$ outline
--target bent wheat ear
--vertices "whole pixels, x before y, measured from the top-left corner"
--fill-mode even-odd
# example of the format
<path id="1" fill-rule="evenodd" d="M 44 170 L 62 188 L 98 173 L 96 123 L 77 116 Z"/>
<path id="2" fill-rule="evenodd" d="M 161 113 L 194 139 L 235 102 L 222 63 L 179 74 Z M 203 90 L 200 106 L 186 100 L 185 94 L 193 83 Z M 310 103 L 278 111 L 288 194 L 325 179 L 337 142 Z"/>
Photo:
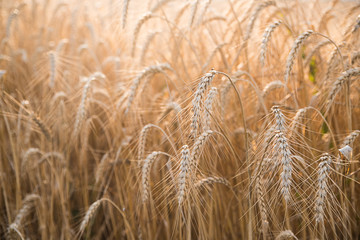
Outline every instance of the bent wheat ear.
<path id="1" fill-rule="evenodd" d="M 130 0 L 124 0 L 123 3 L 122 21 L 122 28 L 124 29 L 126 25 L 126 24 L 128 9 L 129 4 Z"/>
<path id="2" fill-rule="evenodd" d="M 180 172 L 178 179 L 178 204 L 180 208 L 182 204 L 185 197 L 187 181 L 190 170 L 191 172 L 190 161 L 190 151 L 188 145 L 184 145 L 182 148 L 181 153 Z"/>
<path id="3" fill-rule="evenodd" d="M 161 152 L 153 151 L 155 152 L 153 152 L 147 156 L 144 162 L 144 164 L 142 168 L 142 202 L 145 203 L 149 198 L 149 192 L 150 186 L 149 188 L 150 175 L 150 171 L 151 165 L 155 160 L 160 153 L 161 155 Z"/>
<path id="4" fill-rule="evenodd" d="M 130 92 L 127 105 L 125 110 L 125 114 L 127 114 L 129 111 L 136 94 L 136 91 L 139 85 L 140 85 L 140 81 L 145 78 L 157 73 L 162 72 L 165 70 L 175 71 L 169 66 L 171 65 L 168 64 L 158 64 L 160 65 L 155 65 L 147 67 L 134 79 L 130 88 Z"/>
<path id="5" fill-rule="evenodd" d="M 191 134 L 190 132 L 191 137 L 196 138 L 197 132 L 198 132 L 199 118 L 200 120 L 201 107 L 203 96 L 205 92 L 210 85 L 213 79 L 217 72 L 215 70 L 211 70 L 210 72 L 204 75 L 201 79 L 196 91 L 194 95 L 194 98 L 192 102 L 193 106 L 193 114 L 191 124 Z"/>
<path id="6" fill-rule="evenodd" d="M 190 162 L 191 168 L 194 171 L 196 171 L 198 163 L 198 160 L 200 156 L 201 151 L 207 140 L 213 132 L 214 131 L 208 130 L 204 132 L 196 139 L 196 142 L 195 142 L 191 152 Z"/>
<path id="7" fill-rule="evenodd" d="M 350 81 L 351 77 L 358 76 L 360 76 L 360 68 L 352 68 L 342 73 L 340 77 L 338 77 L 336 81 L 334 83 L 328 97 L 328 101 L 326 111 L 327 112 L 331 106 L 337 94 L 345 83 L 347 82 L 345 81 Z"/>
<path id="8" fill-rule="evenodd" d="M 281 20 L 278 20 L 266 28 L 265 32 L 264 32 L 260 49 L 261 49 L 260 54 L 260 63 L 263 68 L 265 62 L 266 56 L 267 46 L 269 41 L 270 41 L 272 34 L 274 31 L 282 22 Z"/>
<path id="9" fill-rule="evenodd" d="M 50 130 L 47 127 L 41 120 L 40 118 L 36 116 L 32 111 L 30 114 L 31 119 L 35 122 L 34 123 L 40 128 L 41 131 L 47 139 L 48 140 L 52 139 L 51 138 Z"/>
<path id="10" fill-rule="evenodd" d="M 264 88 L 262 92 L 263 98 L 264 98 L 273 90 L 278 88 L 285 87 L 285 85 L 279 80 L 275 80 L 277 81 L 273 81 L 267 84 Z"/>
<path id="11" fill-rule="evenodd" d="M 210 114 L 212 113 L 212 108 L 214 99 L 215 99 L 218 92 L 216 87 L 212 87 L 208 94 L 207 98 L 205 101 L 204 105 L 205 105 L 203 121 L 203 131 L 205 131 L 210 130 L 211 118 Z"/>
<path id="12" fill-rule="evenodd" d="M 198 4 L 199 0 L 194 0 L 191 7 L 191 11 L 190 18 L 189 27 L 191 27 L 194 21 L 198 6 Z"/>
<path id="13" fill-rule="evenodd" d="M 35 200 L 36 200 L 40 199 L 39 195 L 35 194 L 28 194 L 23 201 L 22 207 L 21 208 L 16 216 L 14 221 L 13 222 L 8 228 L 8 234 L 11 239 L 15 236 L 17 235 L 18 236 L 22 239 L 24 239 L 19 229 L 22 224 L 24 220 L 29 214 L 34 205 Z M 15 239 L 17 239 L 16 236 Z"/>
<path id="14" fill-rule="evenodd" d="M 328 182 L 327 184 L 329 172 L 330 171 L 331 157 L 326 153 L 320 157 L 320 160 L 318 174 L 318 186 L 316 195 L 315 206 L 315 219 L 317 223 L 323 223 L 324 219 L 324 210 L 326 198 L 328 187 Z"/>
<path id="15" fill-rule="evenodd" d="M 20 10 L 17 9 L 13 10 L 13 11 L 8 18 L 6 26 L 6 38 L 9 38 L 11 33 L 11 27 L 12 23 L 17 16 L 18 16 L 19 12 L 19 11 Z"/>
<path id="16" fill-rule="evenodd" d="M 40 196 L 36 194 L 29 194 L 31 195 L 27 195 L 23 201 L 23 203 L 22 207 L 19 211 L 13 223 L 19 226 L 21 225 L 23 221 L 27 216 L 30 212 L 31 209 L 34 205 L 34 201 L 40 199 Z"/>
<path id="17" fill-rule="evenodd" d="M 298 239 L 291 230 L 287 230 L 280 232 L 280 234 L 274 239 L 277 240 L 292 240 L 290 239 L 298 240 Z"/>
<path id="18" fill-rule="evenodd" d="M 246 32 L 244 41 L 246 41 L 250 38 L 254 25 L 255 21 L 257 18 L 262 9 L 263 9 L 269 6 L 274 6 L 276 5 L 275 1 L 268 1 L 258 5 L 258 6 L 254 11 L 251 16 L 249 22 L 247 26 L 247 30 Z"/>
<path id="19" fill-rule="evenodd" d="M 198 181 L 195 185 L 195 187 L 199 188 L 204 186 L 205 185 L 216 183 L 222 184 L 230 188 L 231 188 L 231 186 L 230 182 L 226 179 L 222 177 L 217 177 L 213 176 L 215 177 L 210 177 L 204 178 Z"/>
<path id="20" fill-rule="evenodd" d="M 344 140 L 341 146 L 343 147 L 347 146 L 345 145 L 351 146 L 355 140 L 360 134 L 360 130 L 356 130 L 354 131 L 347 136 Z"/>
<path id="21" fill-rule="evenodd" d="M 86 214 L 82 221 L 80 225 L 80 233 L 82 233 L 83 232 L 90 221 L 95 214 L 97 210 L 100 206 L 102 202 L 105 199 L 100 199 L 91 204 L 91 205 L 86 213 Z"/>
<path id="22" fill-rule="evenodd" d="M 154 38 L 156 35 L 161 33 L 161 31 L 155 31 L 151 33 L 146 37 L 146 39 L 144 45 L 143 45 L 139 60 L 141 64 L 143 64 L 145 60 L 146 54 L 151 42 Z"/>
<path id="23" fill-rule="evenodd" d="M 163 6 L 169 2 L 173 0 L 161 0 L 159 1 L 151 8 L 150 12 L 154 12 L 153 13 L 155 12 Z"/>
<path id="24" fill-rule="evenodd" d="M 141 17 L 137 23 L 133 34 L 133 38 L 131 54 L 133 56 L 135 55 L 135 51 L 137 39 L 141 28 L 144 23 L 150 19 L 155 16 L 152 12 L 147 12 Z"/>
<path id="25" fill-rule="evenodd" d="M 331 41 L 327 40 L 327 39 L 317 44 L 306 57 L 306 59 L 304 61 L 304 65 L 307 66 L 310 62 L 310 61 L 316 52 L 320 50 L 319 49 L 331 43 L 332 42 Z"/>
<path id="26" fill-rule="evenodd" d="M 300 47 L 307 38 L 314 33 L 312 30 L 308 30 L 299 36 L 295 41 L 287 58 L 286 65 L 285 73 L 284 78 L 284 82 L 287 83 L 291 72 L 294 64 L 294 61 L 298 53 Z"/>
<path id="27" fill-rule="evenodd" d="M 106 169 L 108 162 L 108 153 L 107 153 L 103 155 L 102 159 L 101 159 L 96 171 L 95 176 L 95 183 L 98 184 L 101 178 L 106 170 Z"/>

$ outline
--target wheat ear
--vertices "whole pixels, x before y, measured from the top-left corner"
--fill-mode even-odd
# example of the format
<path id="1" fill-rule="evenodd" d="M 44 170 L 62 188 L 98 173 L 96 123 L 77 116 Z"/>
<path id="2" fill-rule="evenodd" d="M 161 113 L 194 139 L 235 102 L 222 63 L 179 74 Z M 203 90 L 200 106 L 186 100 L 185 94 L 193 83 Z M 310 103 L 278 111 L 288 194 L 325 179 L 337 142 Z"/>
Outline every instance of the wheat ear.
<path id="1" fill-rule="evenodd" d="M 123 3 L 122 19 L 122 28 L 124 29 L 126 25 L 127 16 L 129 4 L 130 0 L 124 0 Z"/>
<path id="2" fill-rule="evenodd" d="M 191 11 L 190 18 L 189 27 L 191 27 L 194 21 L 198 6 L 199 0 L 194 0 L 191 7 Z"/>
<path id="3" fill-rule="evenodd" d="M 264 239 L 266 239 L 266 237 L 269 225 L 267 214 L 265 201 L 264 196 L 264 182 L 262 178 L 261 177 L 261 172 L 256 179 L 255 188 L 256 189 L 257 201 L 259 207 L 261 220 L 262 234 L 263 232 Z"/>
<path id="4" fill-rule="evenodd" d="M 194 98 L 192 102 L 193 106 L 193 114 L 191 124 L 191 131 L 190 135 L 195 139 L 198 131 L 198 128 L 200 117 L 202 100 L 205 93 L 205 92 L 210 85 L 213 79 L 216 74 L 216 70 L 211 70 L 210 72 L 205 74 L 201 79 L 196 91 L 194 95 Z"/>
<path id="5" fill-rule="evenodd" d="M 135 54 L 135 49 L 138 36 L 141 28 L 144 23 L 150 19 L 155 16 L 152 12 L 147 12 L 140 18 L 136 25 L 133 35 L 132 47 L 131 54 L 133 57 Z"/>
<path id="6" fill-rule="evenodd" d="M 152 32 L 147 36 L 144 44 L 142 48 L 141 55 L 140 59 L 139 59 L 141 64 L 143 64 L 145 60 L 146 54 L 151 42 L 157 34 L 161 33 L 161 31 L 156 31 Z"/>
<path id="7" fill-rule="evenodd" d="M 33 122 L 39 127 L 41 131 L 47 139 L 48 140 L 52 139 L 51 138 L 50 129 L 44 124 L 40 118 L 36 116 L 33 112 L 30 112 L 30 116 Z"/>
<path id="8" fill-rule="evenodd" d="M 307 66 L 310 62 L 315 53 L 321 49 L 319 48 L 323 48 L 322 47 L 327 45 L 331 43 L 331 41 L 327 40 L 325 40 L 321 42 L 316 45 L 306 57 L 304 61 L 304 65 Z M 335 51 L 337 52 L 337 50 L 335 47 Z"/>
<path id="9" fill-rule="evenodd" d="M 273 90 L 278 88 L 285 87 L 284 83 L 279 80 L 274 80 L 276 81 L 273 81 L 267 84 L 264 88 L 262 92 L 262 94 L 263 98 L 264 98 Z"/>
<path id="10" fill-rule="evenodd" d="M 318 186 L 316 195 L 315 206 L 315 217 L 316 223 L 323 223 L 324 219 L 324 211 L 325 203 L 328 187 L 328 183 L 327 183 L 330 170 L 331 158 L 328 153 L 324 153 L 320 158 L 319 168 L 318 173 Z"/>
<path id="11" fill-rule="evenodd" d="M 191 170 L 190 167 L 190 151 L 188 145 L 184 145 L 182 148 L 181 153 L 180 172 L 178 179 L 178 203 L 180 208 L 182 204 L 185 197 L 187 181 L 189 172 Z"/>
<path id="12" fill-rule="evenodd" d="M 80 227 L 79 232 L 81 233 L 83 232 L 90 221 L 95 214 L 97 210 L 100 207 L 101 203 L 106 199 L 100 199 L 91 204 L 91 205 L 85 215 L 85 216 L 82 221 L 80 225 Z"/>
<path id="13" fill-rule="evenodd" d="M 214 177 L 207 177 L 199 180 L 195 185 L 196 188 L 198 188 L 202 187 L 206 185 L 217 183 L 222 184 L 230 188 L 231 188 L 231 186 L 230 182 L 226 179 L 222 177 L 218 177 L 212 176 Z"/>
<path id="14" fill-rule="evenodd" d="M 354 64 L 356 61 L 357 60 L 360 58 L 360 51 L 356 51 L 352 53 L 351 56 L 351 64 Z"/>
<path id="15" fill-rule="evenodd" d="M 332 86 L 332 88 L 330 91 L 328 98 L 328 100 L 326 112 L 328 111 L 334 100 L 337 94 L 345 83 L 348 81 L 350 81 L 351 77 L 358 76 L 360 75 L 360 68 L 352 68 L 342 73 L 340 77 L 337 78 L 337 79 Z"/>
<path id="16" fill-rule="evenodd" d="M 280 234 L 274 239 L 277 240 L 292 240 L 290 239 L 298 240 L 298 239 L 291 230 L 287 230 L 280 232 Z"/>
<path id="17" fill-rule="evenodd" d="M 139 166 L 141 165 L 141 161 L 142 161 L 145 150 L 146 140 L 148 132 L 152 125 L 151 124 L 147 124 L 149 125 L 144 126 L 140 134 L 139 140 L 138 155 Z"/>
<path id="18" fill-rule="evenodd" d="M 276 140 L 275 147 L 276 151 L 280 151 L 279 152 L 281 159 L 282 167 L 282 171 L 280 175 L 281 177 L 281 192 L 283 196 L 286 203 L 288 203 L 290 199 L 290 190 L 292 178 L 292 155 L 290 151 L 290 149 L 287 138 L 285 137 L 283 133 L 277 130 L 275 135 L 275 142 Z"/>
<path id="19" fill-rule="evenodd" d="M 169 66 L 171 65 L 167 64 L 158 64 L 160 65 L 155 65 L 147 67 L 137 75 L 138 76 L 134 79 L 130 88 L 130 94 L 129 92 L 128 102 L 125 110 L 125 114 L 127 114 L 129 111 L 136 94 L 136 91 L 139 85 L 140 85 L 140 81 L 145 78 L 157 73 L 162 72 L 165 70 L 175 71 Z"/>
<path id="20" fill-rule="evenodd" d="M 163 6 L 169 2 L 174 0 L 160 0 L 162 1 L 158 1 L 151 9 L 150 12 L 155 12 Z"/>
<path id="21" fill-rule="evenodd" d="M 54 51 L 50 51 L 48 54 L 49 58 L 50 68 L 50 80 L 49 84 L 50 88 L 53 88 L 55 83 L 56 73 L 56 56 Z"/>
<path id="22" fill-rule="evenodd" d="M 149 192 L 150 186 L 149 188 L 150 176 L 150 169 L 153 162 L 154 162 L 158 155 L 162 153 L 162 152 L 155 151 L 153 152 L 147 156 L 144 162 L 142 169 L 142 182 L 141 180 L 142 186 L 142 202 L 144 203 L 149 199 L 149 195 L 150 191 Z"/>
<path id="23" fill-rule="evenodd" d="M 198 163 L 198 160 L 201 154 L 201 152 L 206 142 L 210 136 L 212 133 L 213 135 L 213 131 L 209 130 L 205 131 L 196 139 L 196 140 L 192 148 L 190 160 L 191 170 L 192 168 L 195 172 L 196 171 Z"/>
<path id="24" fill-rule="evenodd" d="M 6 38 L 9 38 L 11 33 L 11 26 L 14 19 L 18 16 L 19 12 L 18 8 L 17 10 L 16 8 L 15 11 L 14 9 L 8 18 L 6 26 Z"/>
<path id="25" fill-rule="evenodd" d="M 327 69 L 323 83 L 323 87 L 324 86 L 329 82 L 330 82 L 331 74 L 332 73 L 335 66 L 336 66 L 336 62 L 337 58 L 335 57 L 337 57 L 339 53 L 336 47 L 335 47 L 331 53 L 330 52 L 330 57 L 327 63 Z M 343 48 L 348 44 L 345 42 L 343 42 L 338 45 L 339 49 Z M 341 60 L 342 62 L 342 59 Z"/>
<path id="26" fill-rule="evenodd" d="M 360 130 L 356 130 L 354 131 L 347 136 L 344 140 L 341 146 L 343 147 L 347 146 L 345 145 L 351 146 L 355 140 L 360 134 Z"/>
<path id="27" fill-rule="evenodd" d="M 95 183 L 98 184 L 102 176 L 103 176 L 107 166 L 109 158 L 108 157 L 108 153 L 106 153 L 106 155 L 105 153 L 101 159 L 96 171 L 95 176 Z"/>
<path id="28" fill-rule="evenodd" d="M 259 4 L 252 14 L 249 21 L 245 35 L 244 41 L 246 41 L 250 38 L 252 31 L 254 27 L 254 24 L 256 20 L 262 9 L 263 9 L 269 6 L 274 6 L 277 4 L 273 1 L 269 1 Z"/>
<path id="29" fill-rule="evenodd" d="M 284 78 L 284 82 L 287 83 L 293 67 L 294 63 L 294 61 L 297 55 L 300 48 L 300 47 L 307 38 L 314 33 L 312 30 L 307 30 L 307 31 L 301 34 L 295 41 L 287 58 L 286 65 L 285 73 Z"/>
<path id="30" fill-rule="evenodd" d="M 203 131 L 204 131 L 210 130 L 211 120 L 211 116 L 209 115 L 213 112 L 212 111 L 213 102 L 216 97 L 218 93 L 218 92 L 216 87 L 212 87 L 210 90 L 204 103 L 205 109 L 204 108 L 203 125 Z"/>
<path id="31" fill-rule="evenodd" d="M 78 109 L 75 122 L 73 135 L 76 136 L 77 136 L 80 130 L 80 128 L 85 117 L 86 111 L 86 105 L 88 98 L 88 93 L 90 89 L 91 83 L 93 79 L 92 78 L 88 78 L 83 89 L 81 101 L 79 106 Z"/>
<path id="32" fill-rule="evenodd" d="M 8 232 L 10 236 L 14 236 L 11 234 L 15 233 L 21 237 L 23 240 L 23 238 L 19 230 L 19 229 L 22 224 L 24 220 L 29 214 L 34 205 L 35 200 L 36 200 L 40 199 L 39 195 L 35 194 L 28 194 L 23 201 L 22 207 L 21 208 L 17 214 L 14 221 L 13 222 L 8 228 Z"/>
<path id="33" fill-rule="evenodd" d="M 278 106 L 273 106 L 272 109 L 272 111 L 275 117 L 275 130 L 277 130 L 284 133 L 286 129 L 286 123 L 284 114 L 282 112 Z"/>
<path id="34" fill-rule="evenodd" d="M 266 56 L 267 46 L 269 41 L 270 41 L 272 34 L 274 31 L 282 22 L 281 20 L 278 20 L 266 28 L 263 35 L 262 40 L 261 46 L 260 49 L 260 63 L 263 68 L 265 62 Z"/>
<path id="35" fill-rule="evenodd" d="M 65 39 L 60 40 L 56 48 L 55 52 L 58 54 L 60 54 L 64 46 L 64 45 L 69 43 L 69 40 L 65 38 Z"/>

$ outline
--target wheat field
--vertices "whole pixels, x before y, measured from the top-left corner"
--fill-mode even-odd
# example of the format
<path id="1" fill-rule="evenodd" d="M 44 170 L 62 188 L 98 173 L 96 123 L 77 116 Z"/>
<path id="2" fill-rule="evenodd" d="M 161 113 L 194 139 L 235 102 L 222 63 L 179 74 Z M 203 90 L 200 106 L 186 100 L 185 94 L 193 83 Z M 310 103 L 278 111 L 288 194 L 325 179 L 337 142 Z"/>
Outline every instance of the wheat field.
<path id="1" fill-rule="evenodd" d="M 360 5 L 358 1 L 242 0 L 142 0 L 65 1 L 47 0 L 1 0 L 0 5 L 0 219 L 0 239 L 307 239 L 360 239 L 360 188 L 359 184 L 360 134 Z"/>

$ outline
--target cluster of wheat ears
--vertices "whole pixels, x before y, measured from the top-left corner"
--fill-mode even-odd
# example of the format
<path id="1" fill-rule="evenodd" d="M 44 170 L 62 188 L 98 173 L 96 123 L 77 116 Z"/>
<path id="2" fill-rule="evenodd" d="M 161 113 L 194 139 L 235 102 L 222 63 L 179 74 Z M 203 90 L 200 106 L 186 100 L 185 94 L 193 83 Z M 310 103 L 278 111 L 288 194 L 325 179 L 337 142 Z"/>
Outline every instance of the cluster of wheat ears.
<path id="1" fill-rule="evenodd" d="M 359 183 L 360 133 L 360 17 L 360 5 L 354 1 L 284 1 L 155 0 L 143 1 L 118 0 L 96 1 L 14 0 L 0 2 L 0 238 L 11 239 L 285 239 L 358 239 L 360 235 L 360 187 Z"/>

